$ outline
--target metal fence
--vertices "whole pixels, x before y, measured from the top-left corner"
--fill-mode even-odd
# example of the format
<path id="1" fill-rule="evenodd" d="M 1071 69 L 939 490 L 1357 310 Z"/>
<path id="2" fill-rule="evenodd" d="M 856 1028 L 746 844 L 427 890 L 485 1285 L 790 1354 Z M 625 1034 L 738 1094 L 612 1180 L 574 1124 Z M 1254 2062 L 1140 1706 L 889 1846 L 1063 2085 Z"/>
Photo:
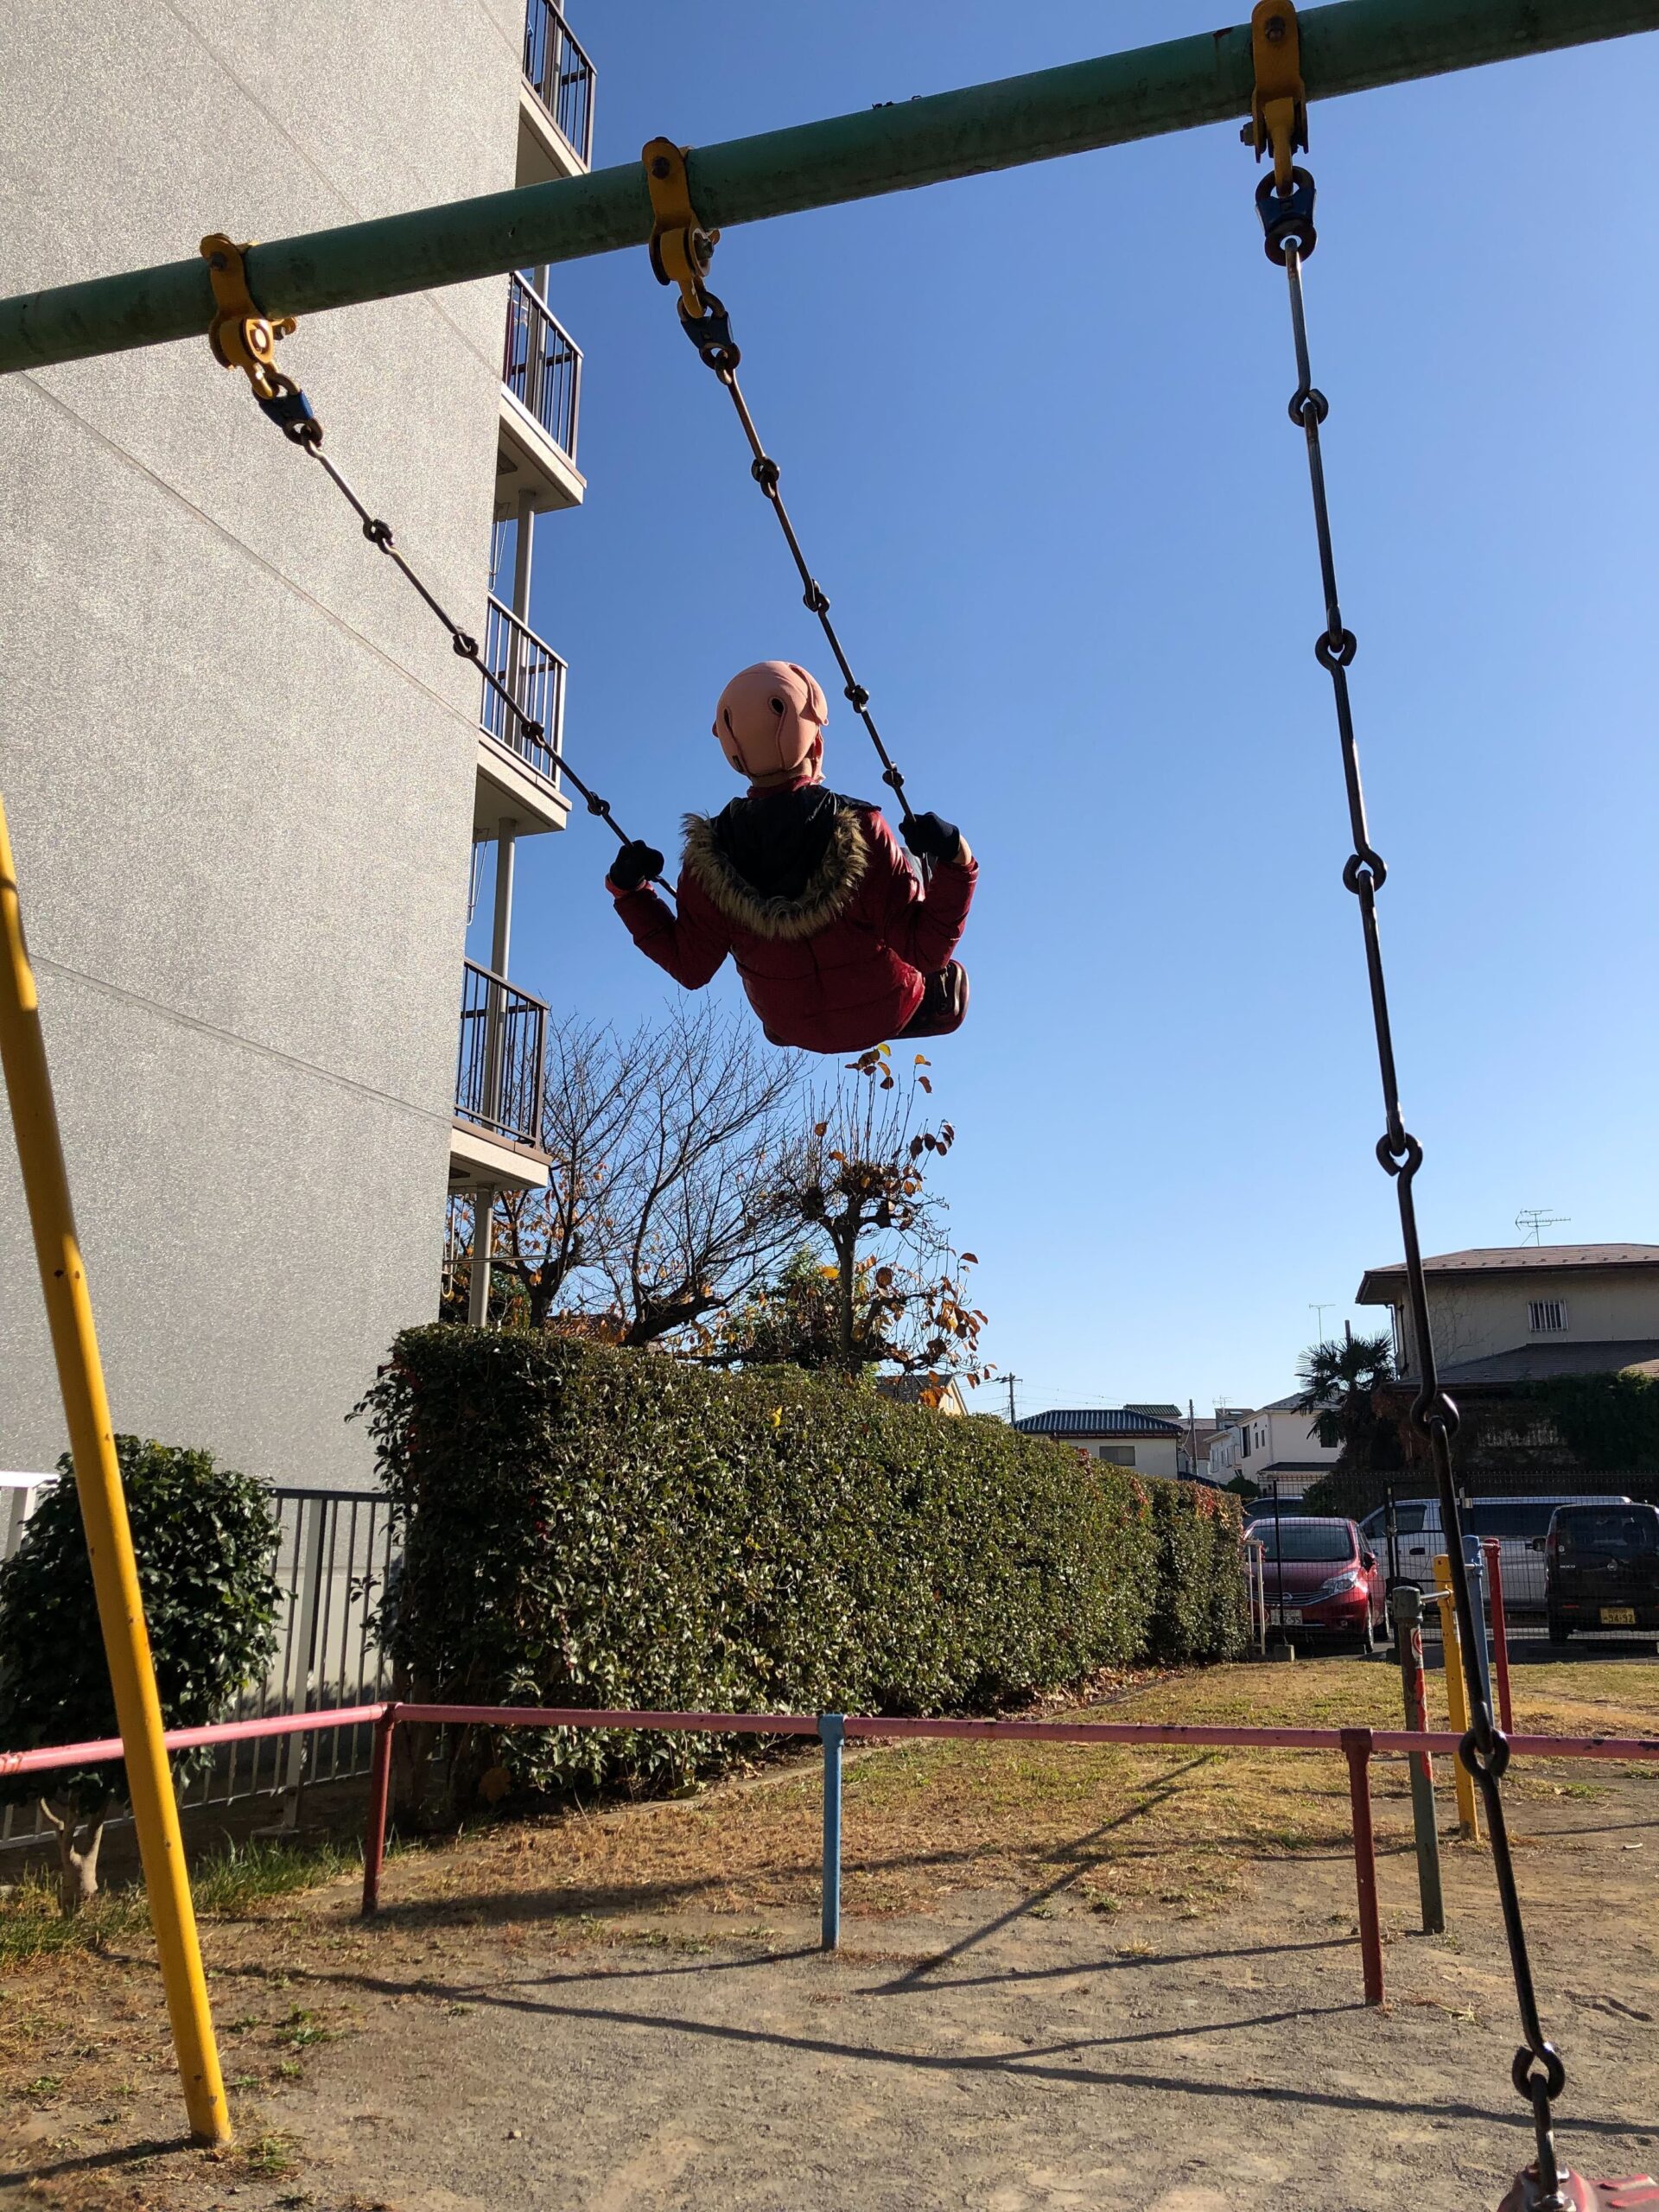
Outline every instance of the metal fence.
<path id="1" fill-rule="evenodd" d="M 388 1501 L 379 1494 L 281 1488 L 270 1494 L 277 1529 L 274 1568 L 282 1594 L 278 1649 L 263 1681 L 243 1694 L 227 1718 L 241 1720 L 370 1702 L 391 1694 L 390 1672 L 375 1628 L 376 1615 L 397 1555 Z M 226 1806 L 260 1797 L 282 1800 L 274 1817 L 281 1825 L 296 1824 L 304 1787 L 368 1774 L 372 1727 L 323 1729 L 308 1737 L 270 1738 L 223 1746 L 210 1767 L 189 1779 L 180 1794 L 184 1808 Z M 0 1489 L 0 1557 L 15 1550 L 45 1479 L 40 1484 Z M 33 1802 L 0 1810 L 0 1847 L 30 1844 L 50 1832 Z"/>
<path id="2" fill-rule="evenodd" d="M 518 714 L 514 714 L 488 681 L 481 682 L 480 725 L 487 734 L 523 760 L 539 776 L 556 791 L 563 731 L 567 666 L 560 656 L 499 600 L 492 594 L 487 602 L 485 665 L 505 688 Z M 520 715 L 540 726 L 541 739 L 525 734 Z"/>
<path id="3" fill-rule="evenodd" d="M 570 461 L 575 466 L 582 359 L 581 353 L 531 285 L 516 271 L 510 277 L 502 376 L 504 384 Z"/>
<path id="4" fill-rule="evenodd" d="M 540 1142 L 544 1072 L 543 1065 L 547 1004 L 470 960 L 465 963 L 454 1109 L 456 1118 L 512 1143 L 534 1146 Z"/>
<path id="5" fill-rule="evenodd" d="M 585 166 L 591 158 L 595 84 L 594 66 L 551 0 L 527 0 L 523 69 L 525 79 L 569 144 Z"/>

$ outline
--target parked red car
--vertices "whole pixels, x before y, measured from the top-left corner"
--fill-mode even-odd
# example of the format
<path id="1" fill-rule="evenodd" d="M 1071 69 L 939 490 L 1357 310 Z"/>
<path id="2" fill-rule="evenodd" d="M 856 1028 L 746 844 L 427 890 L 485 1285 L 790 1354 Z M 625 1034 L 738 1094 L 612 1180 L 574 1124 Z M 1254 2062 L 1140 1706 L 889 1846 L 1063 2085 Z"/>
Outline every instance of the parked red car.
<path id="1" fill-rule="evenodd" d="M 1373 1649 L 1385 1624 L 1384 1579 L 1378 1558 L 1351 1519 L 1282 1515 L 1277 1520 L 1270 1514 L 1253 1521 L 1249 1533 L 1265 1546 L 1264 1580 L 1269 1624 L 1282 1624 L 1289 1641 L 1351 1643 L 1365 1652 Z"/>

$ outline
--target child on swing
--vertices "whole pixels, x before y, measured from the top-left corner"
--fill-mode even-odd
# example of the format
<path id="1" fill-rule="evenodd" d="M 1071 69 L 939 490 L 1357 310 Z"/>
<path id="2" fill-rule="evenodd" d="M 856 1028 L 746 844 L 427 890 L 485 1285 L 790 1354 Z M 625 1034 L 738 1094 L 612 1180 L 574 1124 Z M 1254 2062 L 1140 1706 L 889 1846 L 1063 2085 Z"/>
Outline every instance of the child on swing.
<path id="1" fill-rule="evenodd" d="M 968 1007 L 968 976 L 952 956 L 967 919 L 978 871 L 961 831 L 933 812 L 912 817 L 904 830 L 908 849 L 933 866 L 925 890 L 878 806 L 831 792 L 821 780 L 827 702 L 816 679 L 795 664 L 767 660 L 741 671 L 721 693 L 713 728 L 728 762 L 750 785 L 715 817 L 688 815 L 676 914 L 648 884 L 664 865 L 663 854 L 637 840 L 620 847 L 605 885 L 639 948 L 688 989 L 702 988 L 731 953 L 750 1002 L 772 1044 L 820 1052 L 861 1052 L 887 1039 L 943 1036 L 959 1028 Z"/>

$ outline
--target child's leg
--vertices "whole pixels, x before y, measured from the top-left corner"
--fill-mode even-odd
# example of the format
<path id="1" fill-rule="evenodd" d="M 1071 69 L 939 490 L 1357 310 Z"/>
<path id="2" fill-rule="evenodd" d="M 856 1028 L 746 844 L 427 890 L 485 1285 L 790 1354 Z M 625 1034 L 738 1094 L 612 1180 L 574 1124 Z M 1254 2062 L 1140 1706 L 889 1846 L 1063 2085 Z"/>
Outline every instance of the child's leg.
<path id="1" fill-rule="evenodd" d="M 924 997 L 914 1016 L 898 1034 L 903 1039 L 952 1033 L 963 1025 L 969 1002 L 969 980 L 965 970 L 959 963 L 953 961 L 942 969 L 925 977 Z"/>

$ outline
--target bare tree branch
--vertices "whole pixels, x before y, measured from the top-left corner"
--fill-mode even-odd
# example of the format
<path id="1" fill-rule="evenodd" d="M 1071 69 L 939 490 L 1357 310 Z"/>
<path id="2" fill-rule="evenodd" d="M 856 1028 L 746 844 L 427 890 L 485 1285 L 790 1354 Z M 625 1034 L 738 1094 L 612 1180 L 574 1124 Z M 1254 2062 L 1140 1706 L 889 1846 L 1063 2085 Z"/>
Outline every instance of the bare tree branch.
<path id="1" fill-rule="evenodd" d="M 665 1021 L 628 1035 L 575 1020 L 554 1025 L 550 1043 L 543 1144 L 551 1163 L 547 1191 L 504 1194 L 497 1200 L 495 1267 L 512 1287 L 509 1301 L 531 1327 L 575 1324 L 632 1345 L 684 1338 L 684 1348 L 700 1350 L 707 1318 L 746 1295 L 779 1265 L 791 1244 L 791 1218 L 779 1193 L 801 1142 L 799 1058 L 760 1045 L 750 1022 L 700 1006 L 676 1008 Z M 453 1269 L 447 1310 L 463 1311 L 471 1255 Z"/>

